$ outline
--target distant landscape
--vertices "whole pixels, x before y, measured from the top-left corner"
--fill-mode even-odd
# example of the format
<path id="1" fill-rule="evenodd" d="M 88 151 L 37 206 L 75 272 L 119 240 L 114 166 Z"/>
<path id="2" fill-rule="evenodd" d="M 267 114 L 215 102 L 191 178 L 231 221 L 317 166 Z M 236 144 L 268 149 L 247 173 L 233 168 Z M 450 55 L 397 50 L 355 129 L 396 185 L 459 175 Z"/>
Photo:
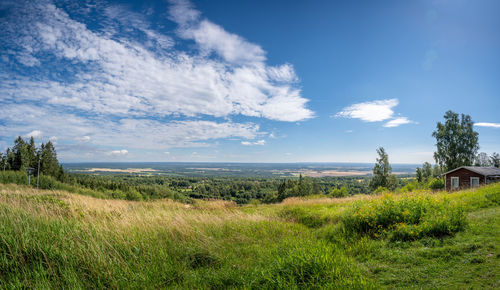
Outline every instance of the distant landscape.
<path id="1" fill-rule="evenodd" d="M 0 290 L 21 289 L 242 289 L 247 290 L 470 289 L 500 289 L 500 0 L 335 1 L 231 0 L 0 0 Z"/>
<path id="2" fill-rule="evenodd" d="M 138 162 L 134 163 L 124 162 L 117 162 L 111 163 L 107 162 L 105 163 L 63 163 L 64 168 L 71 173 L 86 173 L 103 175 L 112 174 L 162 175 L 171 176 L 182 176 L 187 177 L 192 176 L 221 177 L 297 177 L 300 175 L 312 177 L 360 176 L 367 176 L 372 175 L 373 163 L 219 163 L 215 162 L 207 163 L 177 162 L 178 163 L 166 162 Z M 420 165 L 412 164 L 392 164 L 393 173 L 399 175 L 414 175 L 416 168 Z"/>

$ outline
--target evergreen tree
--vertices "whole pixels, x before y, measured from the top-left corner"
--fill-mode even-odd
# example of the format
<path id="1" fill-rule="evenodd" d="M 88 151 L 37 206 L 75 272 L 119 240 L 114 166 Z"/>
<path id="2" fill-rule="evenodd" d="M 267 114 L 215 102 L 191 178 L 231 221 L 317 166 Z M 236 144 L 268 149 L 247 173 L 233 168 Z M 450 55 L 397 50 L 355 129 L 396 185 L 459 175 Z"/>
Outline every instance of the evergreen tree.
<path id="1" fill-rule="evenodd" d="M 45 144 L 41 144 L 41 153 L 40 172 L 46 175 L 57 177 L 59 169 L 59 166 L 55 149 L 52 143 L 50 141 Z"/>
<path id="2" fill-rule="evenodd" d="M 373 169 L 373 177 L 370 183 L 370 189 L 374 190 L 380 187 L 384 187 L 392 190 L 396 187 L 397 183 L 397 177 L 392 174 L 392 168 L 389 162 L 388 155 L 383 147 L 379 147 L 377 150 L 379 157 Z"/>
<path id="3" fill-rule="evenodd" d="M 24 140 L 23 140 L 21 136 L 20 136 L 14 141 L 14 145 L 12 150 L 14 154 L 14 158 L 12 166 L 13 171 L 14 170 L 25 170 L 25 168 L 29 167 L 30 158 L 29 157 L 28 147 Z"/>
<path id="4" fill-rule="evenodd" d="M 442 166 L 445 170 L 449 170 L 463 166 L 469 166 L 473 164 L 476 154 L 479 149 L 478 140 L 478 133 L 473 130 L 473 122 L 470 116 L 462 114 L 460 119 L 458 114 L 457 114 L 452 111 L 449 111 L 444 114 L 445 122 L 444 124 L 437 122 L 437 130 L 433 132 L 432 136 L 436 138 L 437 151 L 434 153 L 434 157 L 437 163 Z"/>
<path id="5" fill-rule="evenodd" d="M 29 143 L 26 144 L 27 148 L 28 163 L 28 167 L 35 168 L 36 168 L 38 164 L 37 155 L 37 151 L 34 139 L 31 135 L 29 142 Z"/>
<path id="6" fill-rule="evenodd" d="M 13 170 L 14 161 L 15 159 L 15 155 L 13 151 L 9 148 L 8 147 L 6 151 L 6 155 L 7 163 L 6 170 Z"/>
<path id="7" fill-rule="evenodd" d="M 0 152 L 0 170 L 6 170 L 7 160 L 6 154 L 5 156 L 4 154 Z"/>

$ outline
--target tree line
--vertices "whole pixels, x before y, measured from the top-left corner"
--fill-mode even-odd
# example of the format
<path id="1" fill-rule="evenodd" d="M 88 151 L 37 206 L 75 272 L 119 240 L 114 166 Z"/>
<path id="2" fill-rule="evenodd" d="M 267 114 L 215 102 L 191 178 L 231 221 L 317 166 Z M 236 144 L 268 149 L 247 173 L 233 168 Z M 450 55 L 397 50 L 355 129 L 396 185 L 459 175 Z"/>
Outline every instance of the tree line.
<path id="1" fill-rule="evenodd" d="M 67 174 L 59 163 L 57 157 L 56 151 L 51 141 L 42 144 L 38 147 L 36 145 L 33 137 L 26 141 L 20 136 L 14 140 L 14 144 L 12 148 L 7 148 L 5 153 L 0 153 L 0 169 L 4 171 L 8 170 L 19 171 L 24 171 L 29 168 L 33 169 L 33 172 L 35 176 L 40 172 L 40 174 L 54 177 L 63 182 L 67 178 Z"/>

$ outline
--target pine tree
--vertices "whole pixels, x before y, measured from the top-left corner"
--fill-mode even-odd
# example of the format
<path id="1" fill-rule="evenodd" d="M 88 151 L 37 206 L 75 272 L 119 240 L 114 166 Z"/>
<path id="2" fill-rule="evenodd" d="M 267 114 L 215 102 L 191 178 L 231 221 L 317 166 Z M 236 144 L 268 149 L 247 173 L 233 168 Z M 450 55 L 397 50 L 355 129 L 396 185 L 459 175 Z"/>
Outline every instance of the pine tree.
<path id="1" fill-rule="evenodd" d="M 12 166 L 13 171 L 14 170 L 25 170 L 25 168 L 29 167 L 29 157 L 27 145 L 20 135 L 14 142 L 14 145 L 12 150 L 14 153 L 14 158 Z"/>
<path id="2" fill-rule="evenodd" d="M 56 177 L 58 175 L 59 167 L 59 166 L 56 153 L 53 145 L 50 141 L 45 144 L 41 144 L 41 161 L 40 170 L 44 175 L 48 175 Z"/>
<path id="3" fill-rule="evenodd" d="M 28 162 L 28 166 L 32 168 L 36 168 L 38 164 L 37 155 L 37 151 L 34 139 L 33 137 L 30 137 L 29 143 L 26 144 L 27 148 L 27 155 L 29 160 Z"/>

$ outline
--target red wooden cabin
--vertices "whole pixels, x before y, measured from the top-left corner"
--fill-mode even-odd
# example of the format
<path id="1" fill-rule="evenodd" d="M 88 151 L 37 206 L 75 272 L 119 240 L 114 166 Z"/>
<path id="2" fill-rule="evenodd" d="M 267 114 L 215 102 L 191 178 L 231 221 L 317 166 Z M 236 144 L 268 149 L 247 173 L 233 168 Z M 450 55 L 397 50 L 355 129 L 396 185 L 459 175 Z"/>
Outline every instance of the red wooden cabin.
<path id="1" fill-rule="evenodd" d="M 491 183 L 500 181 L 500 168 L 492 167 L 461 166 L 461 167 L 454 169 L 443 174 L 445 178 L 445 186 L 446 190 L 455 190 L 467 188 L 472 188 Z"/>

